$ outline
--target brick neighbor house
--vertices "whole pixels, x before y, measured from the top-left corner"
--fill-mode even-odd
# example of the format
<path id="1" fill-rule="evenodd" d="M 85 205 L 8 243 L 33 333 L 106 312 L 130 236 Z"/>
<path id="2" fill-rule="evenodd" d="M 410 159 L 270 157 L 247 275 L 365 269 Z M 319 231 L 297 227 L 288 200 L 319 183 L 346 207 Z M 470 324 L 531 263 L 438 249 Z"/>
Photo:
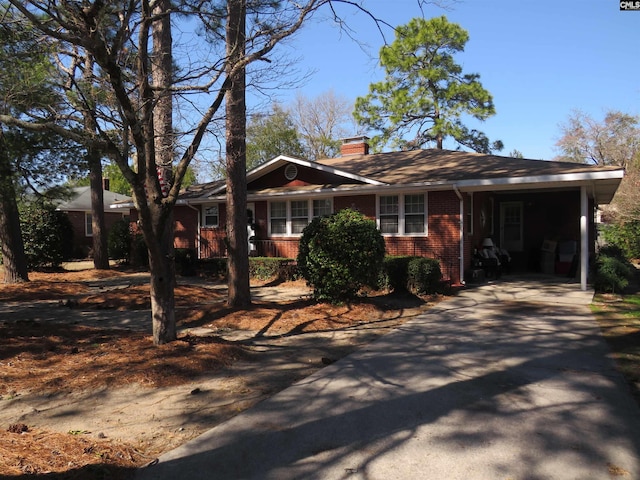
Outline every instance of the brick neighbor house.
<path id="1" fill-rule="evenodd" d="M 70 220 L 73 231 L 73 253 L 75 258 L 86 258 L 91 256 L 91 251 L 93 247 L 93 239 L 91 205 L 91 192 L 89 186 L 74 187 L 72 197 L 68 200 L 61 203 L 57 206 L 56 210 L 65 212 Z M 103 191 L 105 226 L 108 232 L 112 225 L 119 220 L 123 219 L 127 213 L 109 208 L 113 204 L 130 201 L 130 197 L 109 191 L 109 179 L 103 179 Z"/>
<path id="2" fill-rule="evenodd" d="M 565 273 L 571 260 L 577 263 L 581 282 L 586 290 L 589 254 L 594 251 L 596 234 L 595 215 L 596 207 L 611 201 L 624 174 L 620 168 L 524 159 L 455 151 L 429 149 L 375 154 L 370 154 L 366 136 L 344 140 L 341 157 L 311 161 L 281 155 L 247 172 L 248 200 L 255 236 L 250 248 L 252 255 L 296 258 L 300 233 L 313 217 L 352 208 L 375 220 L 385 239 L 388 255 L 420 255 L 439 259 L 444 276 L 454 283 L 462 282 L 469 270 L 473 253 L 487 237 L 510 252 L 513 272 L 542 271 L 549 273 Z M 181 195 L 175 207 L 176 230 L 175 247 L 195 249 L 199 258 L 225 257 L 225 182 L 220 181 L 188 187 Z"/>

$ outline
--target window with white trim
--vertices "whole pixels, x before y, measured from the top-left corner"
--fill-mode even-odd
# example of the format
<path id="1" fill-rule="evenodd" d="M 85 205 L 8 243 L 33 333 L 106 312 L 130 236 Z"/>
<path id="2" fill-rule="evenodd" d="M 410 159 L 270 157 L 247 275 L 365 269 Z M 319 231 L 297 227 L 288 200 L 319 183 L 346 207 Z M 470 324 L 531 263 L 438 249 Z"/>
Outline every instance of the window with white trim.
<path id="1" fill-rule="evenodd" d="M 332 203 L 331 199 L 313 199 L 313 218 L 332 214 Z"/>
<path id="2" fill-rule="evenodd" d="M 333 205 L 331 198 L 327 199 L 315 199 L 312 201 L 308 199 L 301 199 L 285 201 L 277 201 L 269 203 L 269 231 L 270 235 L 278 235 L 297 236 L 301 235 L 304 229 L 310 222 L 312 218 L 325 215 L 331 214 Z"/>
<path id="3" fill-rule="evenodd" d="M 291 220 L 291 234 L 301 234 L 302 232 L 309 222 L 309 208 L 307 200 L 298 200 L 290 202 Z"/>
<path id="4" fill-rule="evenodd" d="M 89 212 L 85 212 L 85 234 L 88 238 L 93 236 L 92 219 L 92 214 Z"/>
<path id="5" fill-rule="evenodd" d="M 379 196 L 379 217 L 380 231 L 384 234 L 388 234 L 399 233 L 399 198 L 396 194 L 391 196 Z"/>
<path id="6" fill-rule="evenodd" d="M 405 230 L 405 234 L 421 234 L 425 233 L 425 201 L 424 194 L 412 194 L 404 196 Z"/>
<path id="7" fill-rule="evenodd" d="M 216 205 L 205 206 L 203 213 L 203 223 L 202 221 L 204 227 L 219 227 L 219 207 L 216 203 Z"/>
<path id="8" fill-rule="evenodd" d="M 287 234 L 287 204 L 286 200 L 281 202 L 270 202 L 270 234 Z"/>
<path id="9" fill-rule="evenodd" d="M 381 233 L 389 235 L 425 235 L 427 230 L 426 213 L 426 199 L 425 194 L 407 194 L 405 195 L 383 195 L 378 197 L 378 223 Z"/>

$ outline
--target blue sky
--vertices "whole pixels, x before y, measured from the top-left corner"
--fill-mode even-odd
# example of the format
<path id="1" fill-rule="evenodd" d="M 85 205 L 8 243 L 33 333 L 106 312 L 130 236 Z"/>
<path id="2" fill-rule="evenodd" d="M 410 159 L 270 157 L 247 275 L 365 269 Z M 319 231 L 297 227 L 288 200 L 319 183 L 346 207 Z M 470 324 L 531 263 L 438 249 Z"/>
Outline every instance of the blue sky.
<path id="1" fill-rule="evenodd" d="M 428 5 L 424 12 L 426 18 L 443 15 L 470 32 L 465 51 L 455 58 L 466 73 L 478 73 L 484 86 L 493 96 L 497 114 L 486 122 L 470 125 L 485 132 L 491 140 L 501 139 L 505 144 L 504 155 L 517 148 L 526 158 L 550 159 L 558 154 L 555 143 L 560 134 L 560 126 L 574 110 L 579 109 L 601 120 L 606 110 L 614 109 L 640 116 L 640 11 L 620 12 L 618 0 L 581 0 L 560 2 L 556 0 L 467 0 L 453 3 L 448 11 Z M 382 79 L 383 74 L 377 63 L 377 54 L 384 41 L 370 19 L 352 9 L 341 9 L 361 46 L 335 28 L 320 14 L 291 41 L 289 47 L 301 60 L 298 68 L 315 72 L 298 90 L 306 96 L 312 98 L 330 90 L 350 100 L 367 93 L 369 84 Z M 395 26 L 407 23 L 413 17 L 422 16 L 416 0 L 365 0 L 364 5 L 375 15 Z M 280 92 L 279 101 L 286 105 L 296 94 L 295 90 Z M 387 41 L 393 41 L 393 31 L 386 29 Z"/>

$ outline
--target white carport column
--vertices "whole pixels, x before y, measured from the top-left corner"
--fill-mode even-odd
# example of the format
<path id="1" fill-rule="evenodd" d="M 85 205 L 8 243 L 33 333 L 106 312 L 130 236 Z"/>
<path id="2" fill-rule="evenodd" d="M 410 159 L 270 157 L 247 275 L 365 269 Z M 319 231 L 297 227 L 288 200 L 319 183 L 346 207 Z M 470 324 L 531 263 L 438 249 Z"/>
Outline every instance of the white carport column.
<path id="1" fill-rule="evenodd" d="M 580 262 L 581 290 L 586 291 L 587 289 L 588 268 L 589 250 L 588 237 L 589 239 L 588 228 L 588 208 L 587 187 L 582 185 L 580 195 L 580 205 L 581 209 L 580 222 L 580 233 L 581 239 Z"/>

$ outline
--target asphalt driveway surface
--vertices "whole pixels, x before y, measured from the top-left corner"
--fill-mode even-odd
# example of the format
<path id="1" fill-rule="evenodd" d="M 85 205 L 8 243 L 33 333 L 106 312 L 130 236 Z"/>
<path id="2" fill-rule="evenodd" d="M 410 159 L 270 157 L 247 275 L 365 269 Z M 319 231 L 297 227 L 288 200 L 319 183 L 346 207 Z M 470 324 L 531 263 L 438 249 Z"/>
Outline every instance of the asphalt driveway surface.
<path id="1" fill-rule="evenodd" d="M 609 351 L 587 306 L 593 293 L 580 291 L 578 285 L 531 279 L 525 281 L 487 285 L 469 290 L 442 303 L 375 342 L 306 379 L 162 457 L 138 473 L 140 479 L 458 479 L 519 480 L 640 478 L 640 410 L 607 355 Z"/>

